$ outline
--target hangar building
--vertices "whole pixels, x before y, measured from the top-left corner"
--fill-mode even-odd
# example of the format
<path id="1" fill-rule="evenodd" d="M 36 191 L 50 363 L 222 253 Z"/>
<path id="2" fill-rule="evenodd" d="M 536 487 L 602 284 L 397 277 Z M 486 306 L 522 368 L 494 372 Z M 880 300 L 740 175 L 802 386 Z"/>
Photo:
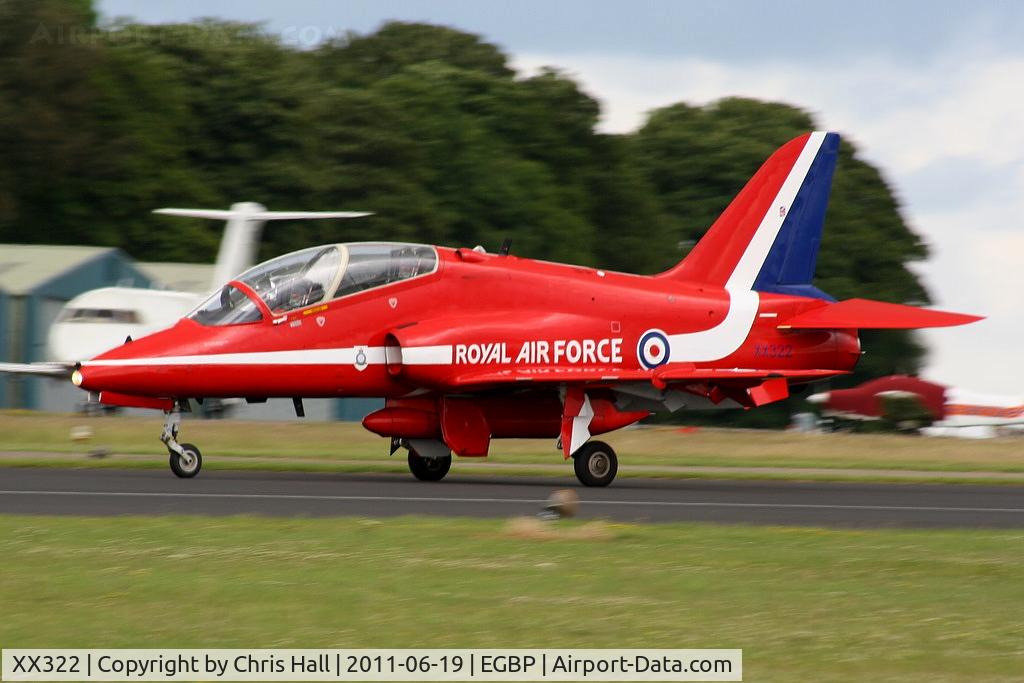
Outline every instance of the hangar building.
<path id="1" fill-rule="evenodd" d="M 65 303 L 82 292 L 105 286 L 151 287 L 155 282 L 141 271 L 127 255 L 119 249 L 102 247 L 0 244 L 0 358 L 12 362 L 27 363 L 46 360 L 47 332 Z M 64 391 L 51 391 L 52 379 L 0 376 L 0 406 L 50 410 L 60 410 L 59 401 L 54 405 L 53 400 Z"/>

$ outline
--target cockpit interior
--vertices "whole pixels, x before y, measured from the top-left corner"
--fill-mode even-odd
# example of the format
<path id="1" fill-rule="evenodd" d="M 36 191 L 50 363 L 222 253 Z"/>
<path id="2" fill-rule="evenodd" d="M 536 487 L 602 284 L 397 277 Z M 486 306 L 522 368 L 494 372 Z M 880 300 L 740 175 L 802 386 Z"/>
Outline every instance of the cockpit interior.
<path id="1" fill-rule="evenodd" d="M 435 248 L 427 245 L 395 243 L 348 243 L 309 248 L 281 256 L 251 268 L 236 279 L 259 297 L 273 315 L 277 315 L 397 282 L 433 273 L 437 267 L 437 254 Z M 257 322 L 263 318 L 259 305 L 242 289 L 229 283 L 200 305 L 189 317 L 202 325 L 219 326 Z"/>

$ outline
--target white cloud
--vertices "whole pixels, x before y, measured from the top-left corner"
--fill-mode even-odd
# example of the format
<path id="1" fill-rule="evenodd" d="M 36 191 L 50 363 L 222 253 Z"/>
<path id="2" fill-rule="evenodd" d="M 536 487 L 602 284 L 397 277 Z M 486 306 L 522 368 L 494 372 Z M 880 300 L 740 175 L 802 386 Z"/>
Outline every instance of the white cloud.
<path id="1" fill-rule="evenodd" d="M 844 66 L 776 62 L 733 64 L 693 58 L 667 58 L 586 54 L 518 55 L 513 62 L 519 69 L 530 73 L 545 65 L 558 65 L 580 80 L 585 89 L 603 102 L 602 130 L 624 133 L 641 125 L 648 110 L 677 102 L 706 103 L 724 96 L 736 95 L 789 102 L 812 111 L 823 125 L 852 132 L 868 153 L 892 165 L 889 171 L 912 172 L 944 156 L 983 157 L 999 164 L 1018 160 L 1024 145 L 1024 86 L 1020 85 L 1024 67 L 1024 57 L 978 57 L 940 59 L 927 66 L 900 65 L 865 58 Z"/>
<path id="2" fill-rule="evenodd" d="M 879 165 L 903 202 L 908 223 L 933 246 L 933 259 L 917 268 L 926 279 L 937 305 L 990 316 L 985 322 L 961 329 L 931 331 L 925 336 L 932 350 L 928 371 L 930 378 L 982 391 L 1018 393 L 1024 374 L 1020 369 L 1019 339 L 1024 338 L 1024 315 L 1020 315 L 1020 293 L 1024 291 L 1024 125 L 1024 56 L 987 54 L 971 48 L 977 40 L 952 42 L 950 49 L 929 63 L 899 64 L 863 57 L 841 66 L 801 62 L 730 63 L 700 59 L 586 54 L 517 55 L 515 65 L 527 73 L 550 63 L 566 70 L 603 104 L 601 128 L 609 132 L 626 132 L 643 124 L 646 111 L 680 101 L 699 104 L 734 95 L 792 103 L 811 112 L 820 125 L 844 133 L 856 143 L 866 159 Z"/>

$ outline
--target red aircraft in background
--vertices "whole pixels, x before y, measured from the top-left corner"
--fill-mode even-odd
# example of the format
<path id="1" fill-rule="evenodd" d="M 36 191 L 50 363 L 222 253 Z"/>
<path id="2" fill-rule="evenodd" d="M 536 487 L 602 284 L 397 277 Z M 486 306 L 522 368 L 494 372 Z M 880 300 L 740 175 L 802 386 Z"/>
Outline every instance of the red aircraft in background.
<path id="1" fill-rule="evenodd" d="M 838 134 L 815 132 L 792 140 L 771 155 L 681 264 L 656 276 L 640 276 L 464 249 L 393 243 L 334 244 L 298 251 L 258 265 L 234 279 L 175 326 L 125 344 L 76 366 L 71 381 L 106 404 L 161 409 L 168 415 L 161 438 L 170 452 L 170 467 L 179 477 L 195 477 L 203 463 L 197 446 L 178 442 L 180 417 L 191 399 L 241 397 L 255 402 L 274 397 L 292 398 L 300 416 L 304 397 L 385 397 L 386 407 L 364 418 L 364 427 L 391 440 L 391 453 L 404 446 L 411 472 L 422 480 L 440 481 L 450 469 L 452 452 L 465 457 L 486 457 L 492 438 L 555 438 L 583 485 L 607 486 L 617 474 L 617 457 L 611 447 L 590 437 L 629 425 L 657 410 L 751 408 L 787 398 L 791 387 L 850 371 L 861 355 L 857 329 L 936 327 L 969 323 L 977 317 L 858 299 L 837 302 L 811 285 L 839 143 Z"/>
<path id="2" fill-rule="evenodd" d="M 923 380 L 917 377 L 901 375 L 893 375 L 874 379 L 852 388 L 827 391 L 808 396 L 807 401 L 819 405 L 823 415 L 853 420 L 876 420 L 886 417 L 886 398 L 913 400 L 928 413 L 933 423 L 919 431 L 930 436 L 955 436 L 965 438 L 991 438 L 1003 433 L 1018 433 L 1024 429 L 1024 400 L 1019 396 L 985 394 L 957 387 L 951 387 Z"/>

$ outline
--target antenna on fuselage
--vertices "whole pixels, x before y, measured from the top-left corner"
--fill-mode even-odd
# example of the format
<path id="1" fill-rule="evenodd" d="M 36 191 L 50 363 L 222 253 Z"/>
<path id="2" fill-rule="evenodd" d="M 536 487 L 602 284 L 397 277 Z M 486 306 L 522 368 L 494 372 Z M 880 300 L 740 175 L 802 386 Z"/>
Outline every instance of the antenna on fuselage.
<path id="1" fill-rule="evenodd" d="M 503 256 L 509 255 L 512 241 L 511 242 L 511 238 L 505 238 L 499 250 L 499 254 Z"/>
<path id="2" fill-rule="evenodd" d="M 166 208 L 154 210 L 156 214 L 223 220 L 227 223 L 220 245 L 210 291 L 215 290 L 254 264 L 263 224 L 271 220 L 302 220 L 336 218 L 357 218 L 372 215 L 372 212 L 293 212 L 269 211 L 257 202 L 234 203 L 229 210 Z"/>

